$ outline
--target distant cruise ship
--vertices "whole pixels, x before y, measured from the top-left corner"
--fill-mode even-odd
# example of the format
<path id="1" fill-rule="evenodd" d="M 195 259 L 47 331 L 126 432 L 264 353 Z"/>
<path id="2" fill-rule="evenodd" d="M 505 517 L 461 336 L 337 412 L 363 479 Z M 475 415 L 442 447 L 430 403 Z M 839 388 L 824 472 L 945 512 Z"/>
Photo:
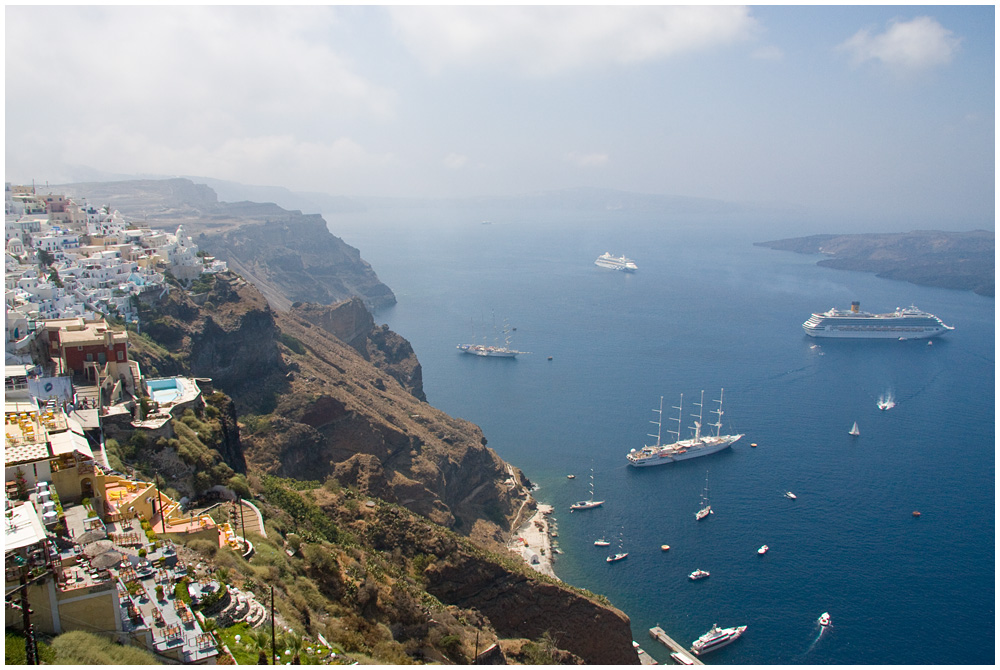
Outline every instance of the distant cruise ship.
<path id="1" fill-rule="evenodd" d="M 955 329 L 946 325 L 938 317 L 918 309 L 914 306 L 907 308 L 897 308 L 893 313 L 875 314 L 861 311 L 859 301 L 853 301 L 850 310 L 841 310 L 833 308 L 824 313 L 814 313 L 803 325 L 806 334 L 813 337 L 842 338 L 872 338 L 915 339 L 930 338 Z"/>
<path id="2" fill-rule="evenodd" d="M 627 258 L 623 255 L 619 257 L 612 256 L 609 252 L 603 254 L 595 260 L 595 265 L 603 267 L 628 272 L 633 272 L 637 270 L 637 266 L 633 260 Z"/>

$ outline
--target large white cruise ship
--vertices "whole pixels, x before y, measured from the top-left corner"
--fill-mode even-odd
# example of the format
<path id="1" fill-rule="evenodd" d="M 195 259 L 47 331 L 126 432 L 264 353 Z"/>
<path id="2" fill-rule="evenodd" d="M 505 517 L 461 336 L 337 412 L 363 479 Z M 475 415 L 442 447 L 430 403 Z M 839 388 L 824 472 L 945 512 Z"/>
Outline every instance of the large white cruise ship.
<path id="1" fill-rule="evenodd" d="M 627 258 L 623 255 L 619 257 L 613 256 L 608 251 L 600 256 L 595 261 L 595 265 L 603 267 L 628 272 L 633 272 L 637 270 L 637 266 L 633 260 Z"/>
<path id="2" fill-rule="evenodd" d="M 814 337 L 841 338 L 864 338 L 917 339 L 930 338 L 951 331 L 954 327 L 945 325 L 940 318 L 918 309 L 914 306 L 907 308 L 897 308 L 894 312 L 878 314 L 861 311 L 859 301 L 853 301 L 850 310 L 831 309 L 824 313 L 814 313 L 802 326 L 807 335 Z"/>
<path id="3" fill-rule="evenodd" d="M 660 410 L 652 410 L 658 413 L 658 420 L 650 422 L 658 426 L 658 433 L 649 437 L 656 437 L 656 443 L 638 450 L 632 449 L 626 456 L 629 464 L 635 467 L 645 467 L 658 465 L 710 455 L 728 447 L 743 437 L 743 434 L 729 435 L 721 435 L 722 391 L 720 391 L 719 408 L 711 412 L 718 414 L 717 422 L 709 425 L 716 427 L 716 435 L 701 436 L 702 406 L 704 394 L 702 390 L 701 402 L 696 404 L 699 408 L 699 414 L 693 416 L 697 419 L 694 423 L 694 437 L 683 440 L 679 440 L 683 397 L 682 393 L 679 405 L 673 409 L 678 409 L 677 431 L 667 431 L 677 436 L 677 441 L 665 445 L 660 442 L 660 431 L 662 415 L 662 396 L 660 402 Z"/>

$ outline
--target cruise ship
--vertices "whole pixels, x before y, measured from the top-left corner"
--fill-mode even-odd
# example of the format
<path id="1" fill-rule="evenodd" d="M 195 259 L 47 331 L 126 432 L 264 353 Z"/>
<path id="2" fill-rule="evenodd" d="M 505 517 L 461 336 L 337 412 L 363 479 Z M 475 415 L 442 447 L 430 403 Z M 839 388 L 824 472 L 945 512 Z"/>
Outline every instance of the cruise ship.
<path id="1" fill-rule="evenodd" d="M 635 467 L 643 467 L 659 465 L 709 455 L 725 449 L 743 437 L 743 434 L 729 435 L 721 435 L 722 391 L 718 400 L 719 408 L 711 412 L 718 415 L 717 422 L 709 425 L 716 427 L 716 434 L 705 436 L 701 434 L 702 406 L 704 395 L 702 390 L 702 402 L 698 403 L 699 413 L 692 416 L 697 419 L 694 423 L 694 436 L 688 439 L 680 440 L 680 428 L 683 403 L 683 393 L 678 407 L 673 408 L 678 410 L 677 423 L 677 431 L 667 431 L 677 436 L 677 441 L 670 444 L 661 444 L 660 432 L 662 413 L 662 396 L 659 410 L 653 409 L 659 415 L 657 420 L 650 422 L 658 426 L 658 433 L 649 437 L 656 437 L 656 443 L 638 450 L 632 449 L 626 456 L 629 464 Z"/>
<path id="2" fill-rule="evenodd" d="M 633 272 L 637 270 L 637 266 L 633 260 L 627 258 L 623 255 L 618 257 L 612 256 L 609 252 L 603 254 L 595 260 L 595 265 L 602 267 L 628 272 Z"/>
<path id="3" fill-rule="evenodd" d="M 894 312 L 878 314 L 861 311 L 859 301 L 853 301 L 849 310 L 833 308 L 824 313 L 814 313 L 802 326 L 807 335 L 812 337 L 845 338 L 920 339 L 933 337 L 951 331 L 954 327 L 945 325 L 940 318 L 912 306 L 908 308 L 897 308 Z"/>
<path id="4" fill-rule="evenodd" d="M 717 626 L 717 624 L 713 624 L 712 628 L 692 643 L 691 650 L 699 656 L 732 643 L 746 631 L 747 625 L 722 629 Z"/>

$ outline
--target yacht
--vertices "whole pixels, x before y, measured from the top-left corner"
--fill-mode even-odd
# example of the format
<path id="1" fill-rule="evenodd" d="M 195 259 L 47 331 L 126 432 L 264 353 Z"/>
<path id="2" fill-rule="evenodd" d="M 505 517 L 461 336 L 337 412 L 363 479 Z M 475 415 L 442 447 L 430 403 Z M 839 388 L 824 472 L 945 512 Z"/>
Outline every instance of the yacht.
<path id="1" fill-rule="evenodd" d="M 833 308 L 823 313 L 815 313 L 801 325 L 808 336 L 833 338 L 921 339 L 929 338 L 952 331 L 954 327 L 945 325 L 940 318 L 912 306 L 908 308 L 898 308 L 893 312 L 877 314 L 860 311 L 860 302 L 853 301 L 849 310 Z"/>
<path id="2" fill-rule="evenodd" d="M 767 553 L 769 549 L 768 545 L 765 544 L 760 547 L 757 551 L 758 555 L 763 555 Z"/>
<path id="3" fill-rule="evenodd" d="M 695 514 L 695 519 L 699 521 L 708 517 L 709 515 L 714 513 L 709 503 L 708 494 L 708 473 L 706 473 L 706 483 L 702 498 L 702 507 Z"/>
<path id="4" fill-rule="evenodd" d="M 606 560 L 609 563 L 616 562 L 621 560 L 627 558 L 628 554 L 627 552 L 619 552 L 612 556 L 608 556 Z"/>
<path id="5" fill-rule="evenodd" d="M 708 571 L 697 569 L 689 575 L 689 579 L 693 580 L 697 580 L 709 577 L 710 573 Z"/>
<path id="6" fill-rule="evenodd" d="M 610 546 L 610 542 L 602 538 L 597 540 L 594 543 L 595 546 L 604 547 Z"/>
<path id="7" fill-rule="evenodd" d="M 606 268 L 627 272 L 634 272 L 638 269 L 634 261 L 623 256 L 617 257 L 607 252 L 598 257 L 595 261 L 595 265 Z"/>
<path id="8" fill-rule="evenodd" d="M 701 395 L 702 402 L 696 404 L 700 413 L 690 415 L 697 419 L 691 427 L 695 432 L 692 438 L 681 440 L 680 435 L 683 395 L 681 393 L 679 405 L 673 408 L 678 410 L 677 423 L 677 430 L 667 432 L 676 436 L 676 441 L 670 444 L 661 444 L 662 395 L 660 401 L 660 408 L 652 410 L 657 414 L 657 420 L 649 422 L 657 425 L 658 431 L 656 435 L 651 434 L 647 436 L 657 438 L 653 445 L 645 446 L 638 450 L 632 449 L 626 456 L 629 464 L 635 467 L 645 467 L 665 464 L 712 454 L 728 447 L 743 437 L 743 434 L 729 435 L 721 435 L 722 399 L 723 388 L 717 401 L 719 407 L 711 412 L 717 414 L 717 422 L 708 425 L 716 427 L 716 434 L 705 436 L 701 434 L 704 390 Z"/>
<path id="9" fill-rule="evenodd" d="M 712 628 L 692 643 L 691 649 L 696 655 L 701 655 L 727 645 L 737 640 L 745 631 L 747 627 L 747 625 L 722 629 L 717 626 L 717 624 L 713 624 Z"/>
<path id="10" fill-rule="evenodd" d="M 784 493 L 785 497 L 786 497 L 790 499 L 797 499 L 797 496 L 793 493 L 789 491 L 788 491 Z"/>
<path id="11" fill-rule="evenodd" d="M 829 626 L 831 622 L 830 616 L 828 612 L 824 612 L 819 618 L 818 621 L 819 625 L 824 627 Z"/>
<path id="12" fill-rule="evenodd" d="M 484 357 L 515 358 L 519 355 L 531 353 L 524 351 L 520 351 L 512 348 L 511 343 L 511 329 L 505 320 L 503 326 L 504 345 L 500 345 L 498 341 L 492 345 L 482 344 L 460 344 L 456 347 L 461 353 Z"/>
<path id="13" fill-rule="evenodd" d="M 860 434 L 859 428 L 857 422 L 854 422 L 852 427 L 849 431 L 850 436 L 859 436 Z"/>
<path id="14" fill-rule="evenodd" d="M 604 501 L 596 501 L 594 498 L 594 476 L 592 468 L 590 479 L 590 495 L 589 499 L 582 501 L 578 501 L 570 506 L 570 510 L 579 510 L 595 508 L 603 505 Z"/>

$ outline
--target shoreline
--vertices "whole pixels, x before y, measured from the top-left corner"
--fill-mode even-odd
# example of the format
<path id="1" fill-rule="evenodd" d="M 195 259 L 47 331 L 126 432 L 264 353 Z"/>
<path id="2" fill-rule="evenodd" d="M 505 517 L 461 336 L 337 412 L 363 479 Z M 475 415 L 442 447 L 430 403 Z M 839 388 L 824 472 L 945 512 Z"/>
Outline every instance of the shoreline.
<path id="1" fill-rule="evenodd" d="M 518 555 L 533 569 L 554 578 L 559 579 L 553 568 L 553 550 L 551 535 L 556 529 L 549 516 L 553 510 L 552 505 L 538 504 L 535 513 L 517 529 L 507 546 L 510 550 Z"/>

